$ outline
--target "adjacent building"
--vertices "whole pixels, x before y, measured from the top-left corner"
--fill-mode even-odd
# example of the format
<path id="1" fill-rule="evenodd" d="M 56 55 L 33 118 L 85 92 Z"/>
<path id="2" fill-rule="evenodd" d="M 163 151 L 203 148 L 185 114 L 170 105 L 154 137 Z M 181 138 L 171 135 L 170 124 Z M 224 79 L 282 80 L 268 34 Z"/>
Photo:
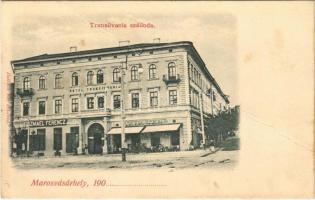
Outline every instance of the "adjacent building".
<path id="1" fill-rule="evenodd" d="M 182 41 L 169 43 L 148 43 L 81 51 L 71 48 L 71 52 L 56 54 L 45 54 L 20 60 L 16 60 L 11 62 L 14 73 L 14 118 L 13 122 L 14 130 L 14 141 L 18 151 L 22 153 L 27 151 L 40 152 L 46 155 L 52 155 L 58 150 L 62 155 L 85 152 L 91 154 L 119 152 L 121 147 L 121 111 L 123 102 L 126 119 L 126 142 L 130 151 L 140 145 L 146 148 L 152 148 L 161 145 L 169 149 L 179 148 L 181 150 L 186 150 L 193 146 L 198 147 L 205 139 L 203 120 L 203 115 L 215 115 L 222 110 L 228 109 L 229 101 L 207 68 L 192 42 Z M 124 65 L 124 99 L 121 98 L 121 73 Z"/>

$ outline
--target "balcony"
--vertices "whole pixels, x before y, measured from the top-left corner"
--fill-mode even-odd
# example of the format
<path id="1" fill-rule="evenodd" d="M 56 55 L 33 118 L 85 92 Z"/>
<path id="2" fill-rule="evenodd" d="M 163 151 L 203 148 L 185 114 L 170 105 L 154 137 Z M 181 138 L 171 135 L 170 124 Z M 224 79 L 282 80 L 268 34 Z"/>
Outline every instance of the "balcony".
<path id="1" fill-rule="evenodd" d="M 25 89 L 18 88 L 16 93 L 18 93 L 16 94 L 22 97 L 33 96 L 34 94 L 34 89 L 33 88 Z"/>
<path id="2" fill-rule="evenodd" d="M 181 78 L 180 80 L 180 75 L 178 74 L 175 76 L 173 76 L 163 75 L 163 81 L 167 84 L 176 83 L 176 84 L 180 82 Z"/>

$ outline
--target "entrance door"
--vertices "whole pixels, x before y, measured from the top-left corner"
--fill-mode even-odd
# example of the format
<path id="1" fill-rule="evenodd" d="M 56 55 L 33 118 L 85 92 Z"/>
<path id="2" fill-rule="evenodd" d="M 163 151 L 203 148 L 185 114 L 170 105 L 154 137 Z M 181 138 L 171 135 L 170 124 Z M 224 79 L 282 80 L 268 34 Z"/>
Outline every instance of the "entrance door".
<path id="1" fill-rule="evenodd" d="M 88 130 L 88 153 L 91 154 L 98 154 L 102 153 L 102 149 L 103 145 L 102 139 L 104 135 L 104 129 L 101 124 L 95 123 L 90 126 Z"/>

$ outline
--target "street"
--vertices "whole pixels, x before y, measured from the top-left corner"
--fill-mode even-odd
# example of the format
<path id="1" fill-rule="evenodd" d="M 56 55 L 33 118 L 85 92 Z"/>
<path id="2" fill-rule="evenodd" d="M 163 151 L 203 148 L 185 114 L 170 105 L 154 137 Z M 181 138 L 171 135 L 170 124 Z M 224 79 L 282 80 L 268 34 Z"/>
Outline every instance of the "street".
<path id="1" fill-rule="evenodd" d="M 135 169 L 158 168 L 169 168 L 170 170 L 190 168 L 211 168 L 232 167 L 237 164 L 238 156 L 238 150 L 230 151 L 222 151 L 222 149 L 217 149 L 219 150 L 213 153 L 208 150 L 200 150 L 190 151 L 172 152 L 150 153 L 127 154 L 127 162 L 121 162 L 121 154 L 90 155 L 65 156 L 57 157 L 35 157 L 28 158 L 26 157 L 14 158 L 12 159 L 14 167 L 21 169 L 28 169 L 61 168 L 81 168 L 104 169 Z"/>

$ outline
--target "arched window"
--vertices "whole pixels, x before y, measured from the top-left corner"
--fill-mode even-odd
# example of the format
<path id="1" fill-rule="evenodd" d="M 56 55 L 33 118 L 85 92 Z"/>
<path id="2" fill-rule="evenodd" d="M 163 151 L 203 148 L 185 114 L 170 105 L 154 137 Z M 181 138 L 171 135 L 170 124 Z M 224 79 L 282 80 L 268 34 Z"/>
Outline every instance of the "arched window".
<path id="1" fill-rule="evenodd" d="M 61 74 L 56 74 L 55 79 L 55 88 L 61 88 L 62 84 L 62 78 Z"/>
<path id="2" fill-rule="evenodd" d="M 119 68 L 115 68 L 113 71 L 113 82 L 119 82 L 120 80 L 120 72 Z"/>
<path id="3" fill-rule="evenodd" d="M 78 73 L 76 72 L 75 71 L 72 75 L 72 86 L 78 86 Z"/>
<path id="4" fill-rule="evenodd" d="M 88 85 L 92 85 L 93 84 L 93 80 L 94 72 L 93 71 L 89 71 L 87 74 L 87 83 Z"/>
<path id="5" fill-rule="evenodd" d="M 168 73 L 170 80 L 172 78 L 176 78 L 176 67 L 174 62 L 170 62 L 172 63 L 169 63 L 168 68 Z"/>
<path id="6" fill-rule="evenodd" d="M 104 79 L 103 71 L 102 70 L 98 70 L 97 73 L 97 84 L 103 83 Z"/>
<path id="7" fill-rule="evenodd" d="M 131 80 L 138 80 L 139 78 L 138 67 L 137 66 L 133 66 L 131 69 Z"/>
<path id="8" fill-rule="evenodd" d="M 149 66 L 149 79 L 153 79 L 157 78 L 156 73 L 156 65 L 153 64 Z"/>
<path id="9" fill-rule="evenodd" d="M 23 80 L 23 89 L 25 90 L 29 90 L 30 88 L 30 78 L 29 77 L 25 77 Z"/>
<path id="10" fill-rule="evenodd" d="M 39 78 L 39 89 L 45 89 L 46 87 L 46 80 L 45 76 L 41 75 Z"/>

